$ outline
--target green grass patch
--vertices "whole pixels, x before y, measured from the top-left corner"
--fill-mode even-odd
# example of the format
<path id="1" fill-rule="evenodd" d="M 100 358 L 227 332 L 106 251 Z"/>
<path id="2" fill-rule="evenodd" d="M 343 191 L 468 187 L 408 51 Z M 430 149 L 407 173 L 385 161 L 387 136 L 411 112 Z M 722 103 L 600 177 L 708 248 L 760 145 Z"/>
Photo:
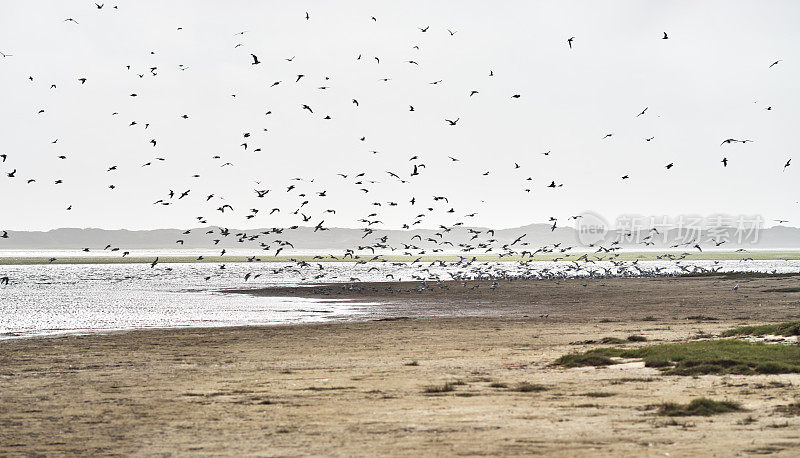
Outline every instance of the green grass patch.
<path id="1" fill-rule="evenodd" d="M 595 366 L 606 366 L 615 364 L 617 363 L 607 356 L 598 353 L 594 350 L 584 353 L 575 353 L 562 356 L 556 362 L 555 364 L 570 368 L 572 367 Z"/>
<path id="2" fill-rule="evenodd" d="M 766 335 L 795 336 L 800 335 L 800 321 L 795 321 L 791 322 L 786 322 L 778 324 L 749 326 L 745 326 L 732 329 L 725 331 L 722 335 L 725 337 L 729 337 L 741 335 L 761 336 Z"/>
<path id="3" fill-rule="evenodd" d="M 620 338 L 614 337 L 605 337 L 600 340 L 601 343 L 610 345 L 614 345 L 627 343 L 626 340 Z"/>
<path id="4" fill-rule="evenodd" d="M 658 414 L 664 416 L 709 416 L 723 413 L 745 411 L 738 403 L 726 401 L 716 401 L 706 398 L 695 398 L 687 404 L 667 403 L 661 404 L 658 409 Z"/>
<path id="5" fill-rule="evenodd" d="M 770 345 L 758 342 L 749 342 L 733 339 L 722 339 L 650 346 L 633 349 L 607 348 L 594 349 L 584 353 L 564 355 L 555 362 L 563 367 L 595 366 L 604 366 L 614 364 L 613 357 L 643 359 L 646 366 L 660 369 L 665 375 L 739 374 L 749 375 L 758 374 L 800 373 L 800 346 Z"/>

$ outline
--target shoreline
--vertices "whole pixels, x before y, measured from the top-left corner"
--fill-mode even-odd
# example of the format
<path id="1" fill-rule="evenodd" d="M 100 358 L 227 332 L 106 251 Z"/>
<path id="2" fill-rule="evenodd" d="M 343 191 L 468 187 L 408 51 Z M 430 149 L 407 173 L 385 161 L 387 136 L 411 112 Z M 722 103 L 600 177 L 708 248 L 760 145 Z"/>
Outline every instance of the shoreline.
<path id="1" fill-rule="evenodd" d="M 92 335 L 134 331 L 289 326 L 324 323 L 350 323 L 397 319 L 452 318 L 531 318 L 550 321 L 585 323 L 621 320 L 622 316 L 635 320 L 680 323 L 686 321 L 717 321 L 722 318 L 763 321 L 790 321 L 800 318 L 800 312 L 796 306 L 800 292 L 774 292 L 797 286 L 800 274 L 731 273 L 711 275 L 546 279 L 446 281 L 352 282 L 335 283 L 325 282 L 311 284 L 208 290 L 218 294 L 281 298 L 300 298 L 315 301 L 334 301 L 358 307 L 357 311 L 344 315 L 321 314 L 302 322 L 282 322 L 247 324 L 221 324 L 217 326 L 181 326 L 62 330 L 53 333 L 2 337 L 0 341 L 80 335 Z M 771 308 L 749 307 L 751 303 L 771 303 Z M 703 313 L 691 310 L 690 305 L 702 308 Z"/>

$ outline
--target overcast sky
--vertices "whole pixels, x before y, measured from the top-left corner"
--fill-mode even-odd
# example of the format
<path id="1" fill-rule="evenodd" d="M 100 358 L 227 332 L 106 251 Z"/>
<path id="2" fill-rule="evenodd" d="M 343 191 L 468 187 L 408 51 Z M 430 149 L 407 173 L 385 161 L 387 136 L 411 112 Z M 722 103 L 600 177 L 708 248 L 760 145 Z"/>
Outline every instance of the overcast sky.
<path id="1" fill-rule="evenodd" d="M 800 27 L 800 2 L 674 2 L 296 1 L 137 1 L 106 2 L 101 10 L 89 1 L 4 2 L 0 21 L 0 69 L 0 153 L 8 156 L 0 166 L 0 230 L 35 230 L 62 227 L 142 228 L 195 227 L 201 215 L 210 224 L 241 228 L 286 226 L 295 224 L 358 227 L 360 218 L 384 222 L 373 227 L 397 228 L 425 213 L 418 228 L 458 222 L 499 228 L 523 225 L 593 211 L 612 221 L 620 215 L 759 215 L 800 225 L 800 156 L 795 139 L 800 117 Z M 191 191 L 183 200 L 169 199 L 168 191 Z M 727 138 L 754 140 L 719 146 Z M 259 200 L 255 189 L 271 191 Z M 252 66 L 251 52 L 262 62 Z M 172 205 L 152 205 L 161 198 Z M 225 203 L 235 210 L 217 211 Z M 410 176 L 415 163 L 420 175 Z"/>

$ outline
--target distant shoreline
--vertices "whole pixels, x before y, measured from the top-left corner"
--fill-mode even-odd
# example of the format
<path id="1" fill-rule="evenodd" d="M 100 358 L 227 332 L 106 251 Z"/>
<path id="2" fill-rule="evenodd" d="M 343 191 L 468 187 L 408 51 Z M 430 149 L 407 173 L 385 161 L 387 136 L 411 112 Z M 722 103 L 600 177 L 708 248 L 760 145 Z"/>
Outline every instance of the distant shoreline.
<path id="1" fill-rule="evenodd" d="M 684 260 L 693 261 L 800 260 L 800 250 L 755 250 L 743 252 L 727 251 L 711 251 L 665 250 L 643 252 L 639 251 L 607 253 L 584 252 L 539 254 L 532 256 L 524 256 L 516 255 L 506 256 L 479 254 L 453 254 L 410 256 L 404 255 L 373 255 L 369 253 L 362 253 L 351 256 L 309 255 L 284 256 L 260 255 L 256 252 L 252 255 L 212 256 L 199 255 L 163 256 L 156 254 L 149 256 L 74 256 L 56 257 L 52 262 L 49 256 L 0 256 L 0 265 L 97 264 L 150 264 L 158 257 L 158 264 L 179 263 L 238 263 L 251 262 L 255 263 L 322 262 L 418 262 L 426 263 L 437 262 L 457 262 L 461 260 L 475 260 L 479 262 L 560 261 L 570 262 L 574 261 L 581 262 L 578 258 L 585 255 L 592 261 L 633 261 Z"/>

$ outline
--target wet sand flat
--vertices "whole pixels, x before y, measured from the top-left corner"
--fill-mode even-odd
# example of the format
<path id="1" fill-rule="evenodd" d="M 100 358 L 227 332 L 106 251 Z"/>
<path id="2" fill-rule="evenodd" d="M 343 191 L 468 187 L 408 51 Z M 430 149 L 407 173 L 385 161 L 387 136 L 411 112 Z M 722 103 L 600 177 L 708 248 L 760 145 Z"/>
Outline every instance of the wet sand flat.
<path id="1" fill-rule="evenodd" d="M 775 407 L 799 400 L 800 375 L 716 376 L 682 377 L 660 375 L 659 371 L 635 362 L 603 368 L 564 369 L 551 365 L 560 355 L 601 346 L 586 342 L 608 337 L 647 336 L 648 342 L 625 344 L 635 346 L 707 337 L 737 325 L 792 320 L 800 316 L 800 293 L 773 293 L 764 290 L 797 286 L 797 277 L 741 279 L 691 278 L 503 282 L 493 291 L 488 281 L 466 294 L 456 283 L 418 293 L 414 284 L 392 286 L 405 292 L 383 294 L 384 284 L 360 285 L 361 290 L 327 284 L 302 291 L 303 297 L 335 296 L 396 302 L 397 314 L 381 320 L 291 326 L 150 330 L 94 335 L 0 341 L 0 454 L 198 454 L 283 456 L 288 455 L 491 455 L 630 456 L 726 456 L 770 453 L 781 457 L 800 454 L 800 418 L 776 414 Z M 684 402 L 700 396 L 741 402 L 748 411 L 708 417 L 669 418 L 657 416 L 652 406 L 664 402 Z M 439 310 L 461 303 L 465 314 L 482 309 L 484 315 L 458 318 L 400 318 L 412 309 Z M 542 385 L 543 391 L 515 390 L 523 382 Z M 300 294 L 295 287 L 256 294 Z M 450 381 L 453 391 L 430 392 Z"/>

